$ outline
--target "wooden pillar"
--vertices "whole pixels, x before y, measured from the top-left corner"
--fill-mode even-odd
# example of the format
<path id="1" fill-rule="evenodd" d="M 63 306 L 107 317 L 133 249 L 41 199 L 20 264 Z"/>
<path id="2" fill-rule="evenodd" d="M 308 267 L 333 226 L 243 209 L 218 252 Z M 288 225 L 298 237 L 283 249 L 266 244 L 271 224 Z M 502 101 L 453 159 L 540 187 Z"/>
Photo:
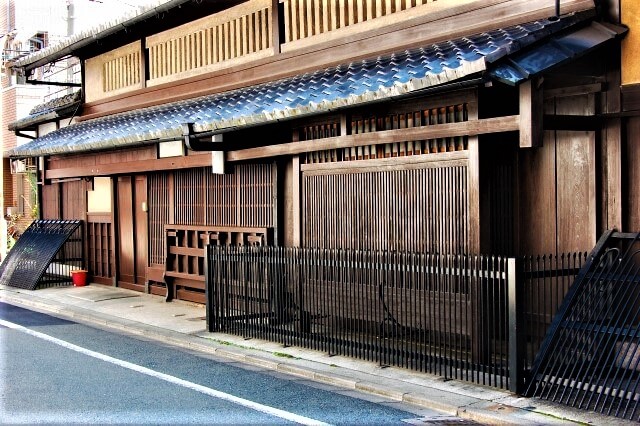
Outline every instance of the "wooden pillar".
<path id="1" fill-rule="evenodd" d="M 469 243 L 468 247 L 469 253 L 478 254 L 481 252 L 481 223 L 480 219 L 481 213 L 480 186 L 480 159 L 478 137 L 473 136 L 468 139 L 469 160 L 468 161 L 468 196 L 469 212 L 468 237 Z"/>
<path id="2" fill-rule="evenodd" d="M 478 136 L 470 136 L 468 139 L 469 158 L 468 163 L 468 233 L 468 247 L 469 253 L 476 254 L 480 253 L 482 249 L 481 238 L 481 208 L 480 185 L 480 156 Z M 478 109 L 477 92 L 474 101 L 469 103 L 468 108 L 468 120 L 478 120 Z"/>
<path id="3" fill-rule="evenodd" d="M 264 224 L 262 225 L 274 227 L 270 242 L 268 235 L 265 238 L 264 245 L 272 245 L 279 246 L 281 240 L 282 220 L 281 207 L 283 191 L 282 181 L 283 175 L 283 169 L 281 161 L 274 161 L 272 164 L 271 176 L 272 180 L 272 198 L 269 200 L 272 204 L 272 220 L 271 224 Z"/>
<path id="4" fill-rule="evenodd" d="M 271 0 L 271 41 L 273 53 L 275 55 L 280 54 L 280 0 Z"/>
<path id="5" fill-rule="evenodd" d="M 140 87 L 143 88 L 147 87 L 147 80 L 146 82 L 147 74 L 147 59 L 148 59 L 146 51 L 146 39 L 142 36 L 140 47 L 140 67 L 139 71 L 140 75 Z"/>
<path id="6" fill-rule="evenodd" d="M 300 247 L 302 244 L 302 234 L 301 211 L 302 196 L 301 191 L 302 190 L 301 183 L 300 158 L 299 156 L 293 156 L 292 161 L 291 188 L 292 202 L 290 215 L 291 213 L 292 238 L 291 242 L 293 247 Z"/>
<path id="7" fill-rule="evenodd" d="M 283 185 L 284 199 L 284 205 L 283 212 L 285 228 L 283 233 L 284 237 L 284 245 L 289 246 L 298 247 L 302 245 L 302 224 L 301 209 L 302 209 L 301 166 L 300 155 L 294 155 L 289 160 L 285 168 L 285 173 Z M 292 142 L 299 142 L 299 137 L 298 130 L 293 130 Z"/>
<path id="8" fill-rule="evenodd" d="M 110 242 L 111 252 L 113 253 L 112 260 L 113 261 L 112 268 L 112 286 L 116 287 L 119 274 L 120 273 L 119 262 L 120 257 L 117 249 L 118 245 L 117 241 L 119 229 L 119 224 L 117 219 L 118 209 L 118 205 L 116 200 L 117 192 L 117 177 L 111 177 L 111 215 L 112 233 Z"/>
<path id="9" fill-rule="evenodd" d="M 525 148 L 538 147 L 542 146 L 543 140 L 543 103 L 542 80 L 538 78 L 534 78 L 521 84 L 519 90 L 520 128 L 519 135 L 520 147 Z"/>
<path id="10" fill-rule="evenodd" d="M 168 185 L 168 195 L 169 207 L 168 220 L 169 224 L 175 224 L 175 183 L 174 176 L 175 176 L 174 172 L 169 172 L 167 181 Z"/>
<path id="11" fill-rule="evenodd" d="M 43 188 L 45 184 L 45 176 L 46 158 L 42 156 L 36 158 L 36 178 L 37 198 L 39 205 L 38 211 L 38 215 L 37 219 L 43 219 Z M 4 203 L 3 206 L 4 209 Z"/>
<path id="12" fill-rule="evenodd" d="M 601 152 L 604 157 L 602 164 L 602 173 L 605 190 L 602 202 L 602 224 L 599 233 L 609 229 L 616 229 L 623 232 L 622 203 L 622 123 L 621 118 L 613 118 L 606 121 L 602 130 L 603 148 Z M 619 61 L 620 61 L 620 49 L 611 49 L 608 56 L 607 64 L 614 64 L 606 75 L 607 83 L 607 88 L 602 100 L 602 112 L 607 113 L 617 113 L 621 111 L 621 94 L 620 90 L 621 80 Z"/>

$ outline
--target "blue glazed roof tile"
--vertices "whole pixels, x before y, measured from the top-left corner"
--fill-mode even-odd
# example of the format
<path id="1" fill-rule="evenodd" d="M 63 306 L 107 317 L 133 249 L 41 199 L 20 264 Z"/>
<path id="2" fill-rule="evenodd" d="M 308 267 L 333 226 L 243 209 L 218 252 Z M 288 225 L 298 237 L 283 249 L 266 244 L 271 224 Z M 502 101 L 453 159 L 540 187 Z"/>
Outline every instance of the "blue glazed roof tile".
<path id="1" fill-rule="evenodd" d="M 560 65 L 581 55 L 609 40 L 627 31 L 621 27 L 607 26 L 594 22 L 588 26 L 580 28 L 570 33 L 548 38 L 538 43 L 534 49 L 527 49 L 513 53 L 508 57 L 508 61 L 498 62 L 488 71 L 488 76 L 496 80 L 515 85 L 531 76 Z"/>
<path id="2" fill-rule="evenodd" d="M 337 109 L 385 99 L 483 72 L 492 78 L 515 84 L 530 74 L 542 71 L 613 37 L 605 32 L 576 33 L 555 37 L 555 45 L 549 41 L 531 49 L 525 49 L 534 43 L 578 23 L 586 18 L 573 14 L 556 20 L 545 20 L 506 28 L 388 55 L 317 71 L 255 86 L 81 122 L 55 131 L 12 150 L 9 154 L 14 157 L 67 153 L 153 142 L 158 139 L 182 138 L 182 123 L 192 122 L 195 131 L 220 131 L 242 126 L 263 124 L 276 120 L 326 112 Z"/>

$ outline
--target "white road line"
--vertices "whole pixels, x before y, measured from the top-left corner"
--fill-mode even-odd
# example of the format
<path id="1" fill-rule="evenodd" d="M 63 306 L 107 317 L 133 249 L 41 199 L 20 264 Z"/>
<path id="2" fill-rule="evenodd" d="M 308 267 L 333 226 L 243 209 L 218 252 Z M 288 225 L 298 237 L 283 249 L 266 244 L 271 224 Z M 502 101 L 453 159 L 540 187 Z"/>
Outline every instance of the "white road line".
<path id="1" fill-rule="evenodd" d="M 281 418 L 290 421 L 306 425 L 329 425 L 326 423 L 258 403 L 191 382 L 138 365 L 87 349 L 54 337 L 30 329 L 15 323 L 0 319 L 0 325 L 17 330 L 35 337 L 45 340 L 63 347 L 89 356 L 124 368 L 150 376 L 217 398 L 231 402 L 254 410 Z"/>

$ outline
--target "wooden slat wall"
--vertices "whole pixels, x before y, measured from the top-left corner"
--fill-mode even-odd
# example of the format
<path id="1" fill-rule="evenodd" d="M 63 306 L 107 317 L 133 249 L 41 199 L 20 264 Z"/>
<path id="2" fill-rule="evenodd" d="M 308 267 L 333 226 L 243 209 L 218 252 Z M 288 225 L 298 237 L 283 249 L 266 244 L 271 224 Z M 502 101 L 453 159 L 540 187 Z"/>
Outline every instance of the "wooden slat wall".
<path id="1" fill-rule="evenodd" d="M 518 166 L 519 180 L 519 208 L 520 216 L 519 255 L 588 251 L 595 245 L 597 237 L 596 220 L 596 137 L 595 132 L 583 131 L 548 131 L 544 131 L 544 142 L 542 147 L 531 150 L 520 150 Z M 546 99 L 544 107 L 546 114 L 595 115 L 595 95 L 589 94 Z"/>
<path id="2" fill-rule="evenodd" d="M 272 165 L 268 164 L 255 164 L 237 168 L 238 177 L 239 197 L 239 219 L 238 226 L 259 227 L 274 227 L 273 211 L 274 195 L 274 180 L 272 174 Z"/>
<path id="3" fill-rule="evenodd" d="M 175 172 L 175 224 L 205 225 L 205 191 L 204 189 L 206 168 L 180 170 Z"/>
<path id="4" fill-rule="evenodd" d="M 42 219 L 60 219 L 60 204 L 59 200 L 60 196 L 60 188 L 58 183 L 51 183 L 53 184 L 43 185 L 42 188 L 42 200 L 41 204 L 42 208 Z"/>
<path id="5" fill-rule="evenodd" d="M 155 264 L 160 265 L 164 264 L 166 256 L 165 249 L 165 240 L 164 225 L 170 222 L 169 215 L 170 206 L 169 199 L 169 179 L 167 173 L 157 173 L 148 176 L 149 188 L 149 241 L 150 245 L 149 254 L 150 264 Z"/>
<path id="6" fill-rule="evenodd" d="M 206 220 L 207 224 L 214 224 L 222 226 L 232 226 L 237 224 L 237 206 L 238 202 L 237 195 L 236 176 L 233 174 L 227 174 L 223 175 L 208 173 L 206 174 L 207 182 L 207 187 Z"/>
<path id="7" fill-rule="evenodd" d="M 436 0 L 284 0 L 285 43 L 294 41 L 326 33 L 357 24 L 392 15 L 406 10 L 418 8 L 428 3 L 432 3 Z"/>
<path id="8" fill-rule="evenodd" d="M 411 251 L 434 253 L 466 253 L 468 244 L 467 165 L 450 165 L 443 162 L 430 167 L 376 172 L 352 173 L 303 173 L 303 245 L 309 247 Z"/>
<path id="9" fill-rule="evenodd" d="M 589 250 L 597 243 L 596 219 L 596 132 L 582 131 L 556 131 L 556 137 L 557 141 L 556 152 L 558 188 L 557 198 L 558 218 L 557 231 L 558 252 L 576 252 Z M 557 114 L 571 114 L 591 116 L 596 114 L 595 105 L 596 101 L 594 93 L 580 96 L 558 98 L 555 102 Z"/>
<path id="10" fill-rule="evenodd" d="M 62 219 L 67 220 L 85 220 L 87 210 L 86 207 L 86 182 L 83 180 L 76 180 L 61 183 L 61 197 Z"/>
<path id="11" fill-rule="evenodd" d="M 234 174 L 226 175 L 213 175 L 208 168 L 201 168 L 180 170 L 175 172 L 175 224 L 194 225 L 214 225 L 273 227 L 273 202 L 274 190 L 271 164 L 250 164 L 235 166 Z"/>
<path id="12" fill-rule="evenodd" d="M 270 51 L 271 47 L 271 0 L 261 0 L 250 2 L 149 37 L 145 40 L 149 51 L 149 72 L 150 84 L 157 84 L 172 76 L 210 67 L 228 61 Z"/>

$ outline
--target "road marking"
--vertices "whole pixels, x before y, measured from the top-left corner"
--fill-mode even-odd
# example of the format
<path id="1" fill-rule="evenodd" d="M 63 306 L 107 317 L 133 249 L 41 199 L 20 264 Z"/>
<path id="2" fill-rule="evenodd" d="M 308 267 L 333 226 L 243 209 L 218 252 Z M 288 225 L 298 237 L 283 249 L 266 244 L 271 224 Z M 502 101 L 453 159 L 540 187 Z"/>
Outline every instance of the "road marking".
<path id="1" fill-rule="evenodd" d="M 231 402 L 254 410 L 281 418 L 290 421 L 305 425 L 328 426 L 329 424 L 282 410 L 261 404 L 226 393 L 191 382 L 138 365 L 87 349 L 65 341 L 5 320 L 0 319 L 0 326 L 4 326 L 50 342 L 71 350 L 81 353 L 100 360 L 174 384 L 217 398 Z"/>

